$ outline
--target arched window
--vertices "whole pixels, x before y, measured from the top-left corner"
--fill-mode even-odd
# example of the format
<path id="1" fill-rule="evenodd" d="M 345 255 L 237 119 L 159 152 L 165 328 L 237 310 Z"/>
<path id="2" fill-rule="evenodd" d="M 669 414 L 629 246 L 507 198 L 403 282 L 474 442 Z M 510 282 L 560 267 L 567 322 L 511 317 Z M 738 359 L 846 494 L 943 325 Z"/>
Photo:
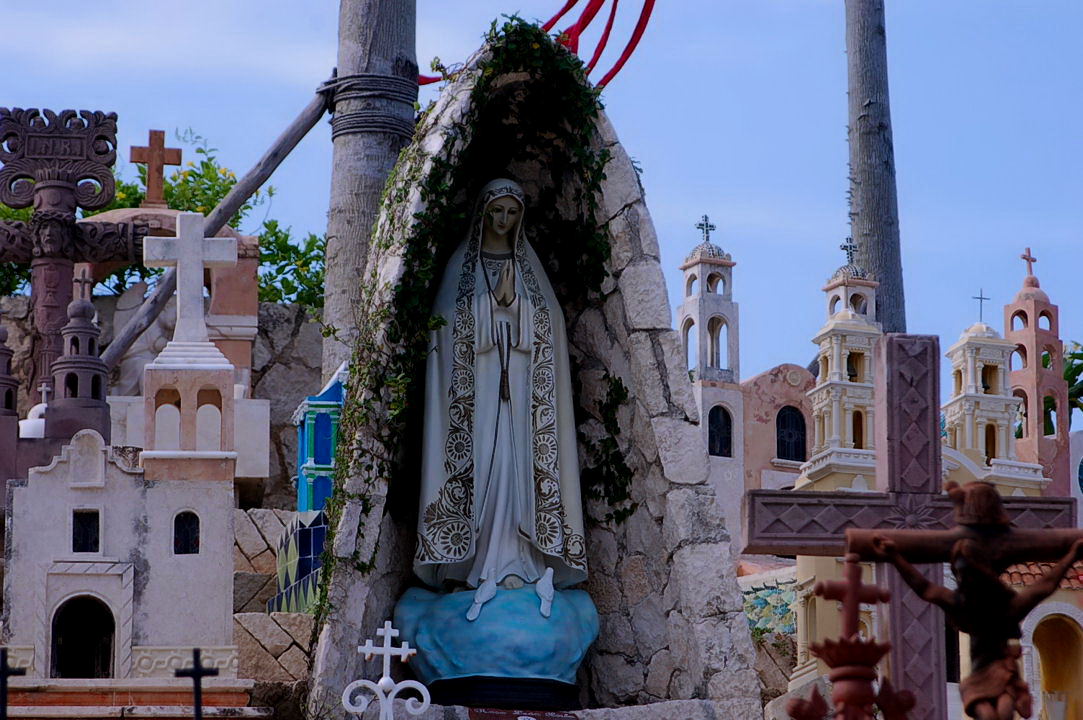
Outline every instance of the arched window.
<path id="1" fill-rule="evenodd" d="M 852 433 L 853 447 L 856 449 L 865 449 L 864 436 L 864 427 L 865 423 L 862 411 L 854 411 L 852 417 Z"/>
<path id="2" fill-rule="evenodd" d="M 1027 368 L 1027 354 L 1025 346 L 1019 344 L 1010 356 L 1010 368 L 1012 371 Z"/>
<path id="3" fill-rule="evenodd" d="M 1028 436 L 1028 401 L 1026 393 L 1020 389 L 1013 390 L 1013 396 L 1021 399 L 1015 424 L 1014 431 L 1015 438 L 1022 438 Z"/>
<path id="4" fill-rule="evenodd" d="M 1041 356 L 1041 367 L 1057 371 L 1059 356 L 1056 348 L 1050 345 L 1044 347 Z"/>
<path id="5" fill-rule="evenodd" d="M 725 294 L 725 283 L 721 274 L 713 273 L 707 277 L 707 291 L 716 294 Z"/>
<path id="6" fill-rule="evenodd" d="M 97 355 L 96 341 L 91 337 L 88 342 L 87 354 L 92 356 Z"/>
<path id="7" fill-rule="evenodd" d="M 1012 315 L 1010 325 L 1012 331 L 1024 329 L 1028 326 L 1028 319 L 1025 311 L 1020 310 Z"/>
<path id="8" fill-rule="evenodd" d="M 687 279 L 686 284 L 686 297 L 690 297 L 697 292 L 697 276 L 694 274 L 690 274 Z"/>
<path id="9" fill-rule="evenodd" d="M 74 355 L 78 355 L 80 351 L 80 345 L 78 337 L 72 337 L 70 343 L 69 354 Z"/>
<path id="10" fill-rule="evenodd" d="M 200 547 L 200 522 L 198 517 L 194 512 L 184 511 L 174 516 L 173 551 L 175 555 L 188 554 L 198 554 Z"/>
<path id="11" fill-rule="evenodd" d="M 1042 433 L 1046 436 L 1056 436 L 1058 431 L 1057 413 L 1058 413 L 1057 401 L 1055 397 L 1051 395 L 1046 395 L 1043 400 L 1043 422 L 1044 428 Z"/>
<path id="12" fill-rule="evenodd" d="M 838 312 L 839 305 L 841 298 L 837 295 L 832 297 L 829 303 L 829 314 L 832 316 Z"/>
<path id="13" fill-rule="evenodd" d="M 695 325 L 695 321 L 691 318 L 687 318 L 682 329 L 683 338 L 683 344 L 687 368 L 690 373 L 698 368 L 698 339 Z"/>
<path id="14" fill-rule="evenodd" d="M 986 464 L 990 465 L 992 460 L 997 456 L 997 449 L 996 445 L 997 435 L 997 428 L 995 424 L 990 423 L 985 425 L 985 456 Z"/>
<path id="15" fill-rule="evenodd" d="M 859 352 L 852 352 L 847 355 L 846 365 L 847 369 L 847 379 L 851 382 L 865 382 L 864 373 L 864 354 Z"/>
<path id="16" fill-rule="evenodd" d="M 732 419 L 730 414 L 723 406 L 715 406 L 709 411 L 708 420 L 708 450 L 710 455 L 721 457 L 732 457 Z"/>
<path id="17" fill-rule="evenodd" d="M 982 388 L 984 394 L 999 394 L 999 379 L 998 366 L 994 365 L 984 365 L 981 372 Z"/>
<path id="18" fill-rule="evenodd" d="M 1052 318 L 1050 312 L 1043 310 L 1039 315 L 1038 328 L 1044 330 L 1051 330 L 1051 322 Z"/>
<path id="19" fill-rule="evenodd" d="M 728 326 L 724 318 L 717 316 L 711 318 L 708 322 L 709 348 L 709 356 L 708 363 L 710 367 L 718 369 L 728 369 Z"/>
<path id="20" fill-rule="evenodd" d="M 804 462 L 806 458 L 806 431 L 804 418 L 800 410 L 792 406 L 783 406 L 776 417 L 777 458 Z"/>
<path id="21" fill-rule="evenodd" d="M 78 376 L 74 373 L 69 373 L 65 376 L 64 383 L 64 398 L 78 398 Z"/>
<path id="22" fill-rule="evenodd" d="M 854 293 L 850 299 L 850 308 L 857 314 L 864 315 L 867 313 L 868 305 L 867 300 L 863 294 L 859 293 Z"/>

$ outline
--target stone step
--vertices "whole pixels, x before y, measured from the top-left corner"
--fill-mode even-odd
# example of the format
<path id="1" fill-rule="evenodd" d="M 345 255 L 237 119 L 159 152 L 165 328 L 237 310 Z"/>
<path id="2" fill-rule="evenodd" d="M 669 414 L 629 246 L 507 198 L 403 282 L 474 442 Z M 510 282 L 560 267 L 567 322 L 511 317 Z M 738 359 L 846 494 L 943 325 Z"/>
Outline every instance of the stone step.
<path id="1" fill-rule="evenodd" d="M 104 718 L 153 718 L 157 720 L 191 720 L 193 713 L 192 706 L 100 706 L 96 707 L 80 706 L 12 706 L 8 708 L 7 718 L 26 718 L 36 720 L 76 720 Z M 203 718 L 271 718 L 273 713 L 272 708 L 240 707 L 205 707 L 202 712 Z"/>
<path id="2" fill-rule="evenodd" d="M 190 717 L 193 692 L 191 681 L 181 678 L 115 679 L 53 679 L 18 677 L 9 680 L 9 716 L 17 707 L 28 708 L 56 707 L 68 712 L 72 708 L 189 707 L 186 717 Z M 203 681 L 203 706 L 210 708 L 226 708 L 235 710 L 248 707 L 255 681 L 235 678 L 208 678 Z"/>

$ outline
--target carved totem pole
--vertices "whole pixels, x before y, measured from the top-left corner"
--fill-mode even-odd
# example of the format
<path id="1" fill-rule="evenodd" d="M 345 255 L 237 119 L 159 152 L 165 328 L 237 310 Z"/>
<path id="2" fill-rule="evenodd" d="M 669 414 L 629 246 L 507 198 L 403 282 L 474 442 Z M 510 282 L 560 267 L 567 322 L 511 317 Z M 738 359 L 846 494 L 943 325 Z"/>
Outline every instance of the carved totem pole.
<path id="1" fill-rule="evenodd" d="M 112 166 L 116 158 L 116 114 L 97 111 L 14 109 L 0 108 L 0 202 L 14 208 L 34 207 L 29 224 L 15 221 L 0 222 L 0 262 L 29 263 L 32 269 L 31 302 L 35 332 L 33 389 L 51 382 L 50 366 L 62 353 L 60 330 L 67 320 L 66 309 L 73 296 L 73 270 L 75 262 L 140 261 L 147 227 L 129 223 L 76 223 L 76 210 L 100 210 L 113 200 L 115 188 Z M 34 389 L 34 400 L 40 400 L 40 390 Z"/>

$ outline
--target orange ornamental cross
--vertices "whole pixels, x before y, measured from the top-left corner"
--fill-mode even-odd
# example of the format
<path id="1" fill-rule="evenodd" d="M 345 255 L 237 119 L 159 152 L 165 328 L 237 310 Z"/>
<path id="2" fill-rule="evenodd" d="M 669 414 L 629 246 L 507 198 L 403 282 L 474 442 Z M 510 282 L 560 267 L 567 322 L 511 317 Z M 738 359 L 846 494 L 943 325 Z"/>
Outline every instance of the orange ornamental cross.
<path id="1" fill-rule="evenodd" d="M 165 148 L 164 131 L 158 130 L 150 130 L 148 147 L 131 147 L 131 162 L 147 164 L 146 195 L 140 207 L 159 207 L 163 208 L 167 206 L 163 195 L 164 165 L 180 166 L 182 159 L 181 150 L 177 148 Z"/>

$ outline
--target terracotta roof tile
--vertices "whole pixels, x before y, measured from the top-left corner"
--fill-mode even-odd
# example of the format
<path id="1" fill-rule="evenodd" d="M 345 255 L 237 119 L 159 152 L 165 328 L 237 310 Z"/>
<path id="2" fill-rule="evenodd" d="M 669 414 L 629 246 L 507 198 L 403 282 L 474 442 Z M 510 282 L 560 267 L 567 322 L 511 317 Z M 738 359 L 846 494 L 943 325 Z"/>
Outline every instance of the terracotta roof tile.
<path id="1" fill-rule="evenodd" d="M 1002 575 L 1002 579 L 1010 585 L 1021 587 L 1025 587 L 1034 583 L 1056 563 L 1048 562 L 1028 562 L 1013 565 Z M 1083 575 L 1083 560 L 1076 563 L 1061 582 L 1059 587 L 1063 589 L 1076 590 L 1083 590 L 1083 581 L 1080 576 Z"/>

